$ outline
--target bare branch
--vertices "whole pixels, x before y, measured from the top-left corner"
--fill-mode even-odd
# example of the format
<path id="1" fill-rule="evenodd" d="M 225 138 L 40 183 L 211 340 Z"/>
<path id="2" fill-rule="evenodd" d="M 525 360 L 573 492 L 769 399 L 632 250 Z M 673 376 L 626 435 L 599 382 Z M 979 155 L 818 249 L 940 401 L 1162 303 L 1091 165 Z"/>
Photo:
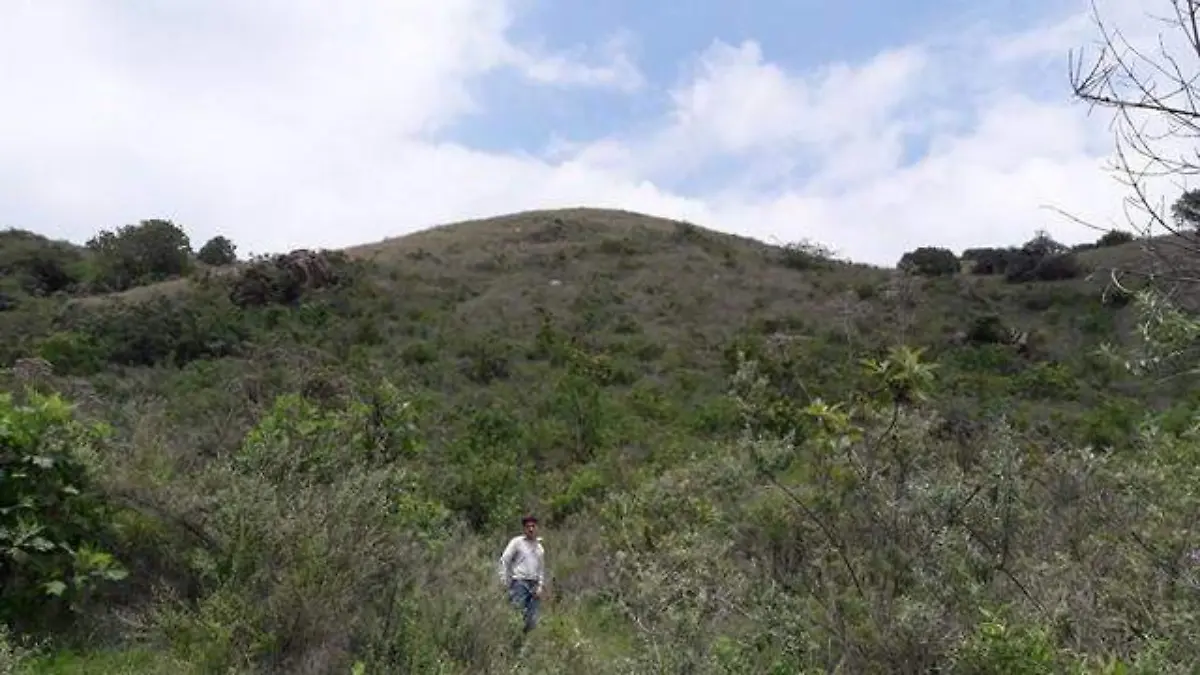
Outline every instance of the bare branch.
<path id="1" fill-rule="evenodd" d="M 1093 0 L 1090 14 L 1098 35 L 1098 54 L 1086 60 L 1082 50 L 1069 53 L 1068 76 L 1074 96 L 1091 110 L 1103 107 L 1113 112 L 1114 150 L 1110 169 L 1115 179 L 1130 190 L 1124 202 L 1124 216 L 1132 230 L 1142 235 L 1143 275 L 1153 282 L 1165 282 L 1174 287 L 1200 280 L 1200 240 L 1196 235 L 1196 224 L 1173 215 L 1162 197 L 1154 196 L 1166 190 L 1181 194 L 1187 191 L 1186 179 L 1200 174 L 1200 52 L 1200 0 L 1155 0 L 1169 6 L 1170 11 L 1150 18 L 1161 27 L 1156 41 L 1134 38 L 1119 27 L 1110 26 Z M 1084 220 L 1056 210 L 1078 224 Z"/>

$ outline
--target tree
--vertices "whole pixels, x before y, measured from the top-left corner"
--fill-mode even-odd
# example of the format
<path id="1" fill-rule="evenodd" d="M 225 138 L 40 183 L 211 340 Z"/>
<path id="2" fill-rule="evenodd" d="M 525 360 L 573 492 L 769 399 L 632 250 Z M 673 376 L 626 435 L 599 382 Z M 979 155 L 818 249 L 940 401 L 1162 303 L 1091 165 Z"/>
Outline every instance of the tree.
<path id="1" fill-rule="evenodd" d="M 1005 273 L 1008 282 L 1055 281 L 1075 278 L 1083 274 L 1083 269 L 1074 253 L 1066 246 L 1055 240 L 1043 230 L 1012 254 L 1006 264 Z"/>
<path id="2" fill-rule="evenodd" d="M 960 271 L 960 263 L 958 257 L 949 249 L 937 247 L 921 247 L 903 255 L 899 262 L 898 267 L 905 272 L 926 276 L 954 275 Z"/>
<path id="3" fill-rule="evenodd" d="M 1022 251 L 1037 257 L 1044 257 L 1066 253 L 1069 250 L 1068 247 L 1053 239 L 1046 230 L 1039 230 L 1032 239 L 1023 244 Z"/>
<path id="4" fill-rule="evenodd" d="M 1185 191 L 1167 214 L 1162 206 L 1167 196 L 1179 189 L 1173 181 L 1200 174 L 1200 157 L 1194 150 L 1200 135 L 1200 42 L 1200 3 L 1195 0 L 1154 0 L 1166 11 L 1152 19 L 1166 28 L 1155 38 L 1108 24 L 1095 5 L 1092 16 L 1099 33 L 1099 52 L 1085 68 L 1083 54 L 1072 53 L 1069 76 L 1074 96 L 1084 103 L 1113 111 L 1116 143 L 1112 168 L 1118 180 L 1129 187 L 1126 212 L 1133 230 L 1141 235 L 1150 258 L 1148 269 L 1135 271 L 1140 275 L 1176 284 L 1197 282 L 1195 271 L 1200 242 L 1194 235 L 1200 212 L 1200 195 L 1194 190 Z M 1174 236 L 1154 238 L 1163 232 Z"/>
<path id="5" fill-rule="evenodd" d="M 191 247 L 187 234 L 170 220 L 142 220 L 138 225 L 125 225 L 115 232 L 103 230 L 85 244 L 94 253 L 95 283 L 105 290 L 124 290 L 137 285 L 159 281 L 185 274 L 191 266 Z"/>
<path id="6" fill-rule="evenodd" d="M 232 241 L 223 236 L 216 236 L 203 245 L 196 256 L 203 263 L 214 266 L 220 266 L 231 265 L 237 261 L 236 248 Z"/>
<path id="7" fill-rule="evenodd" d="M 1128 243 L 1133 242 L 1135 238 L 1131 233 L 1113 229 L 1101 236 L 1093 245 L 1097 248 L 1102 248 L 1122 245 Z"/>
<path id="8" fill-rule="evenodd" d="M 979 275 L 990 275 L 1003 274 L 1015 252 L 1013 249 L 991 248 L 966 249 L 961 257 L 965 260 L 972 263 L 971 273 Z"/>
<path id="9" fill-rule="evenodd" d="M 1200 190 L 1190 190 L 1185 192 L 1173 203 L 1171 211 L 1174 221 L 1180 228 L 1187 227 L 1193 229 L 1200 228 Z"/>
<path id="10" fill-rule="evenodd" d="M 24 230 L 12 229 L 0 232 L 0 277 L 13 277 L 21 290 L 32 295 L 47 295 L 69 290 L 82 280 L 83 260 L 82 250 L 66 242 L 53 240 Z"/>

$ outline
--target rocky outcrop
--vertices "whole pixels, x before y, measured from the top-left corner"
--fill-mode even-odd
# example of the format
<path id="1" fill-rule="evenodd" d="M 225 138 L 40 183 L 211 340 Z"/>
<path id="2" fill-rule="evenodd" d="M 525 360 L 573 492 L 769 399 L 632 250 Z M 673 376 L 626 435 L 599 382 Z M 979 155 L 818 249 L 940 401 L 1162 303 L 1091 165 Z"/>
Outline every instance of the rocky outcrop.
<path id="1" fill-rule="evenodd" d="M 336 285 L 341 279 L 329 253 L 298 249 L 285 254 L 281 254 L 254 262 L 241 272 L 233 283 L 230 295 L 231 300 L 240 307 L 261 306 L 272 304 L 289 304 L 298 300 L 305 292 Z"/>

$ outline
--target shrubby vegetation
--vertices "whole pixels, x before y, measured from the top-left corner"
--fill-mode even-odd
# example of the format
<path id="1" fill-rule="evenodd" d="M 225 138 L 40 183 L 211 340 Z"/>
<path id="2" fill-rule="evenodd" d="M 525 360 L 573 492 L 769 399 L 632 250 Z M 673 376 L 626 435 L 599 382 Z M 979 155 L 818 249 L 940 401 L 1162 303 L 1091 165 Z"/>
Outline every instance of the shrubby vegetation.
<path id="1" fill-rule="evenodd" d="M 525 672 L 824 672 L 836 667 L 863 673 L 939 668 L 946 672 L 1184 672 L 1197 657 L 1190 635 L 1191 531 L 1195 396 L 1149 406 L 1149 377 L 1161 377 L 1193 321 L 1144 288 L 1115 305 L 1081 278 L 1015 286 L 978 276 L 896 277 L 817 256 L 817 264 L 785 262 L 796 249 L 762 251 L 696 227 L 634 230 L 609 247 L 571 233 L 587 223 L 562 216 L 554 239 L 512 252 L 503 269 L 473 274 L 475 249 L 432 248 L 368 263 L 330 254 L 302 252 L 250 261 L 233 274 L 201 276 L 170 294 L 71 303 L 36 297 L 15 311 L 24 337 L 9 343 L 7 386 L 29 394 L 10 406 L 24 456 L 69 471 L 35 483 L 41 495 L 79 488 L 78 518 L 49 538 L 92 557 L 59 554 L 20 577 L 27 609 L 47 622 L 15 625 L 0 654 L 26 669 L 160 672 L 481 672 L 517 667 Z M 496 587 L 491 566 L 517 515 L 528 508 L 543 513 L 553 573 L 544 623 L 521 652 L 518 620 Z M 519 276 L 561 254 L 573 261 L 552 278 Z M 741 326 L 718 323 L 732 302 L 748 317 Z M 849 294 L 860 304 L 858 318 L 828 301 Z M 1132 319 L 1146 327 L 1138 344 L 1117 328 Z M 702 299 L 712 277 L 722 276 L 720 301 Z M 1125 369 L 1123 361 L 1160 364 L 1153 375 Z M 39 506 L 46 527 L 57 527 L 57 511 Z"/>
<path id="2" fill-rule="evenodd" d="M 62 293 L 75 296 L 124 290 L 188 275 L 198 261 L 210 266 L 226 266 L 237 262 L 236 246 L 225 236 L 211 238 L 197 254 L 192 252 L 189 235 L 182 228 L 168 220 L 150 219 L 111 230 L 101 230 L 83 246 L 52 240 L 24 230 L 11 229 L 0 232 L 0 296 L 8 299 L 0 310 L 17 306 L 21 296 L 48 296 Z"/>
<path id="3" fill-rule="evenodd" d="M 1083 276 L 1087 271 L 1080 261 L 1076 253 L 1100 247 L 1111 247 L 1133 240 L 1127 233 L 1113 231 L 1105 235 L 1095 245 L 1082 245 L 1070 248 L 1056 241 L 1043 231 L 1020 247 L 1000 248 L 971 248 L 963 252 L 961 258 L 948 249 L 937 247 L 922 247 L 904 254 L 898 264 L 898 269 L 912 274 L 931 277 L 956 275 L 967 264 L 971 273 L 977 275 L 1002 275 L 1009 283 L 1047 282 L 1067 280 Z"/>
<path id="4" fill-rule="evenodd" d="M 0 233 L 0 292 L 17 293 L 39 296 L 71 291 L 85 277 L 84 256 L 78 249 L 67 243 L 53 241 L 27 231 L 11 229 Z"/>
<path id="5" fill-rule="evenodd" d="M 1117 231 L 1071 250 L 1043 232 L 1020 246 L 953 252 L 922 246 L 901 258 L 902 273 L 846 263 L 812 241 L 775 248 L 680 223 L 617 212 L 566 209 L 464 224 L 377 247 L 372 258 L 302 250 L 238 262 L 232 241 L 215 237 L 194 254 L 184 229 L 160 219 L 102 232 L 81 248 L 15 230 L 0 234 L 0 387 L 13 393 L 0 400 L 0 672 L 282 672 L 893 673 L 1184 673 L 1195 669 L 1200 542 L 1196 529 L 1200 403 L 1193 380 L 1200 320 L 1161 278 L 1108 289 L 1086 274 L 1096 268 L 1118 273 L 1141 248 Z M 495 580 L 493 562 L 521 512 L 542 513 L 551 576 L 543 623 L 526 641 Z M 1193 196 L 1183 196 L 1173 217 L 1189 223 Z"/>
<path id="6" fill-rule="evenodd" d="M 123 579 L 126 573 L 105 548 L 113 518 L 103 494 L 96 490 L 94 476 L 99 460 L 96 455 L 104 432 L 100 426 L 76 423 L 66 403 L 57 396 L 32 395 L 26 404 L 18 404 L 10 394 L 0 394 L 0 524 L 0 586 L 4 600 L 0 605 L 0 623 L 26 630 L 53 624 L 62 612 L 77 609 L 97 582 Z"/>
<path id="7" fill-rule="evenodd" d="M 897 266 L 900 270 L 925 276 L 954 275 L 958 273 L 961 265 L 957 256 L 948 249 L 937 247 L 922 247 L 903 255 Z"/>
<path id="8" fill-rule="evenodd" d="M 146 220 L 137 225 L 126 225 L 114 231 L 104 230 L 88 241 L 86 247 L 92 254 L 95 287 L 100 290 L 122 291 L 136 286 L 185 275 L 191 269 L 191 250 L 189 238 L 183 230 L 168 220 Z"/>
<path id="9" fill-rule="evenodd" d="M 979 275 L 1003 275 L 1007 281 L 1016 283 L 1046 281 L 1058 281 L 1076 278 L 1085 275 L 1086 269 L 1080 264 L 1077 252 L 1054 240 L 1048 233 L 1042 232 L 1018 248 L 977 248 L 964 251 L 962 258 L 971 263 L 971 273 Z"/>
<path id="10" fill-rule="evenodd" d="M 236 246 L 232 241 L 223 236 L 218 236 L 211 239 L 202 246 L 197 253 L 197 259 L 204 264 L 212 266 L 226 266 L 237 262 Z"/>

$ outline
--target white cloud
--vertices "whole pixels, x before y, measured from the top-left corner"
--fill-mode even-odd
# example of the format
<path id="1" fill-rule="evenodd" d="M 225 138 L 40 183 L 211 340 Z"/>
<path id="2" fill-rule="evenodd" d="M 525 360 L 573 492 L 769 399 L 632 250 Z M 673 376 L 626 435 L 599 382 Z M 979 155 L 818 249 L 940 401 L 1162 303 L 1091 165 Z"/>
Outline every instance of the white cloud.
<path id="1" fill-rule="evenodd" d="M 589 50 L 582 46 L 576 48 L 565 54 L 546 54 L 542 51 L 528 48 L 513 51 L 512 63 L 520 67 L 527 77 L 537 82 L 547 84 L 582 85 L 611 88 L 624 92 L 638 91 L 646 84 L 644 77 L 630 56 L 633 37 L 626 33 L 618 33 L 605 40 L 598 50 L 604 61 L 601 65 L 588 64 L 584 57 Z"/>
<path id="2" fill-rule="evenodd" d="M 0 4 L 0 76 L 6 95 L 0 116 L 0 220 L 83 241 L 96 230 L 150 217 L 175 217 L 199 239 L 225 232 L 246 252 L 361 243 L 452 220 L 539 207 L 590 205 L 643 210 L 768 239 L 819 239 L 858 259 L 892 264 L 905 249 L 928 244 L 963 246 L 1016 243 L 1043 226 L 1070 240 L 1095 237 L 1042 208 L 1053 204 L 1106 223 L 1117 218 L 1123 190 L 1101 170 L 1110 143 L 1103 121 L 1068 99 L 1065 52 L 1091 38 L 1079 17 L 1057 18 L 1022 34 L 894 48 L 859 64 L 830 64 L 807 73 L 785 68 L 753 41 L 709 44 L 662 96 L 671 112 L 609 138 L 558 141 L 545 156 L 491 154 L 437 139 L 466 115 L 487 113 L 471 95 L 475 82 L 500 69 L 513 69 L 536 86 L 601 88 L 620 96 L 653 94 L 633 58 L 632 35 L 560 52 L 510 39 L 516 0 L 394 1 L 196 0 L 151 4 L 15 0 Z M 1050 98 L 1025 89 L 1048 79 L 1062 95 Z M 722 180 L 699 191 L 687 187 L 716 173 Z M 572 129 L 546 129 L 547 137 L 569 137 Z"/>
<path id="3" fill-rule="evenodd" d="M 1113 141 L 1106 120 L 1070 98 L 1066 67 L 1068 50 L 1088 43 L 1089 17 L 1080 15 L 1055 19 L 1040 27 L 1012 35 L 994 35 L 981 44 L 976 35 L 881 53 L 862 65 L 841 64 L 808 74 L 793 74 L 768 60 L 756 44 L 715 45 L 700 57 L 693 79 L 674 92 L 675 109 L 670 121 L 649 138 L 606 140 L 579 153 L 584 162 L 599 157 L 643 175 L 662 177 L 704 161 L 743 157 L 747 173 L 770 166 L 776 180 L 761 189 L 748 188 L 709 196 L 703 201 L 708 223 L 761 238 L 822 240 L 857 259 L 890 264 L 904 251 L 920 245 L 944 245 L 960 250 L 972 246 L 1018 244 L 1043 228 L 1070 242 L 1095 239 L 1099 234 L 1056 213 L 1059 208 L 1101 227 L 1120 226 L 1125 190 L 1106 169 Z M 1118 24 L 1140 43 L 1147 42 L 1149 22 L 1125 9 Z M 915 157 L 908 147 L 911 143 L 923 148 Z"/>
<path id="4" fill-rule="evenodd" d="M 453 165 L 464 153 L 421 140 L 479 109 L 470 95 L 472 81 L 493 70 L 512 67 L 533 81 L 561 85 L 627 89 L 641 78 L 616 39 L 585 63 L 572 56 L 515 45 L 505 34 L 513 18 L 503 0 L 442 0 L 435 2 L 276 0 L 184 0 L 174 3 L 101 5 L 80 0 L 52 3 L 16 0 L 0 5 L 0 78 L 5 84 L 5 103 L 0 108 L 0 219 L 81 241 L 99 229 L 154 216 L 176 217 L 200 237 L 227 231 L 248 249 L 261 250 L 298 245 L 349 244 L 459 213 L 464 185 L 451 182 L 422 189 L 441 154 Z M 496 177 L 477 173 L 467 185 L 485 185 Z M 485 169 L 500 159 L 474 155 Z M 371 220 L 353 220 L 354 213 L 370 214 Z M 414 222 L 411 213 L 429 214 Z"/>

